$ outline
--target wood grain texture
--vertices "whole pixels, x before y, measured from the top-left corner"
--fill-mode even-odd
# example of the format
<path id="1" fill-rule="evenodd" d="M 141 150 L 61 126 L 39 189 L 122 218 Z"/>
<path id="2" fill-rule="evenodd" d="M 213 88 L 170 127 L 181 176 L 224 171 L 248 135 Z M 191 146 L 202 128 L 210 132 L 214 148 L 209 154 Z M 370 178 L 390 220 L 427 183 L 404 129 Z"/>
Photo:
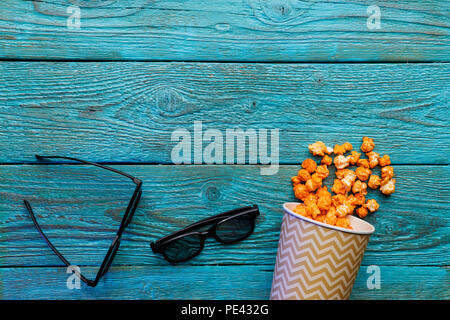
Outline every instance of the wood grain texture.
<path id="1" fill-rule="evenodd" d="M 112 267 L 95 289 L 82 285 L 80 290 L 67 290 L 66 281 L 68 275 L 65 268 L 58 267 L 40 268 L 0 268 L 0 298 L 7 299 L 174 299 L 231 299 L 235 300 L 244 299 L 269 299 L 273 268 L 262 266 L 200 266 L 194 267 L 152 266 L 148 267 L 125 266 L 121 267 Z M 450 295 L 450 270 L 446 267 L 422 267 L 380 266 L 381 276 L 381 288 L 369 290 L 367 286 L 368 275 L 366 266 L 361 266 L 350 299 L 448 299 Z"/>
<path id="2" fill-rule="evenodd" d="M 440 0 L 377 2 L 381 12 L 381 28 L 370 30 L 367 26 L 367 8 L 374 3 L 368 0 L 350 1 L 235 0 L 201 1 L 108 0 L 71 2 L 66 0 L 27 1 L 12 0 L 0 2 L 0 57 L 16 59 L 92 59 L 97 60 L 112 59 L 117 60 L 250 61 L 449 61 L 449 34 L 450 18 L 448 2 Z M 77 30 L 68 29 L 67 24 L 68 17 L 67 8 L 73 4 L 79 5 L 81 10 L 81 28 Z"/>
<path id="3" fill-rule="evenodd" d="M 372 191 L 371 195 L 381 203 L 381 209 L 366 219 L 375 226 L 351 299 L 450 299 L 449 187 L 447 183 L 450 148 L 450 63 L 450 8 L 445 0 L 381 2 L 381 30 L 367 30 L 367 8 L 372 1 L 219 0 L 214 2 L 198 1 L 113 0 L 77 1 L 81 9 L 81 30 L 67 29 L 67 7 L 75 2 L 66 0 L 0 1 L 0 59 L 36 60 L 40 62 L 0 62 L 0 299 L 268 299 L 282 215 L 281 203 L 294 200 L 289 181 L 303 159 L 309 156 L 306 145 L 320 139 L 331 145 L 349 141 L 357 148 L 363 135 L 375 138 L 378 152 L 389 154 L 396 168 L 397 192 L 389 198 Z M 280 171 L 274 176 L 260 176 L 260 165 L 172 166 L 170 134 L 179 127 L 192 131 L 194 121 L 203 121 L 204 129 L 259 128 L 280 129 Z M 126 179 L 75 165 L 26 165 L 36 153 L 70 155 L 93 161 L 130 163 L 114 166 L 144 179 L 144 196 L 131 225 L 126 231 L 112 268 L 96 289 L 67 290 L 65 269 L 40 237 L 21 201 L 30 200 L 44 229 L 57 248 L 88 276 L 93 278 L 117 228 L 133 187 Z M 254 235 L 239 244 L 224 246 L 208 240 L 202 255 L 176 267 L 151 252 L 148 243 L 201 218 L 242 205 L 259 203 L 261 212 Z M 381 266 L 381 290 L 367 290 L 368 265 Z M 436 64 L 328 64 L 332 62 L 445 62 Z M 44 60 L 83 60 L 112 62 L 41 62 Z M 143 62 L 136 61 L 201 61 L 205 63 Z M 327 64 L 299 64 L 282 62 L 323 62 Z"/>
<path id="4" fill-rule="evenodd" d="M 282 166 L 276 176 L 260 176 L 258 166 L 139 166 L 131 165 L 126 166 L 115 166 L 144 180 L 143 198 L 132 222 L 125 232 L 120 249 L 114 261 L 114 265 L 153 266 L 164 266 L 168 264 L 162 257 L 151 252 L 149 243 L 202 218 L 247 204 L 259 204 L 261 213 L 254 234 L 247 240 L 234 245 L 225 246 L 208 239 L 204 253 L 182 265 L 243 265 L 274 266 L 282 216 L 282 202 L 295 201 L 290 184 L 290 177 L 296 173 L 300 166 Z M 3 200 L 0 204 L 0 267 L 25 266 L 49 266 L 61 264 L 39 235 L 22 203 L 22 199 L 28 199 L 32 204 L 43 228 L 59 250 L 74 264 L 86 266 L 99 266 L 112 240 L 132 190 L 127 180 L 120 177 L 106 177 L 87 172 L 88 167 L 72 165 L 1 165 L 0 170 L 0 187 Z M 415 166 L 403 165 L 395 167 L 397 180 L 396 193 L 389 197 L 380 195 L 379 191 L 373 191 L 368 194 L 380 203 L 380 210 L 366 219 L 376 227 L 376 233 L 371 237 L 363 262 L 367 264 L 405 266 L 449 266 L 449 216 L 447 212 L 450 198 L 449 187 L 444 177 L 449 175 L 449 166 Z"/>
<path id="5" fill-rule="evenodd" d="M 245 129 L 280 129 L 280 163 L 293 164 L 308 156 L 306 145 L 319 139 L 331 145 L 349 140 L 358 149 L 362 135 L 374 137 L 379 152 L 390 154 L 393 163 L 410 164 L 448 164 L 450 151 L 449 109 L 450 101 L 450 64 L 231 64 L 209 63 L 84 63 L 0 62 L 0 163 L 32 161 L 34 153 L 54 153 L 76 156 L 94 161 L 171 163 L 171 152 L 176 143 L 171 141 L 171 133 L 178 128 L 188 129 L 192 134 L 194 121 L 203 121 L 203 129 L 219 129 L 224 135 L 226 129 L 240 128 Z"/>

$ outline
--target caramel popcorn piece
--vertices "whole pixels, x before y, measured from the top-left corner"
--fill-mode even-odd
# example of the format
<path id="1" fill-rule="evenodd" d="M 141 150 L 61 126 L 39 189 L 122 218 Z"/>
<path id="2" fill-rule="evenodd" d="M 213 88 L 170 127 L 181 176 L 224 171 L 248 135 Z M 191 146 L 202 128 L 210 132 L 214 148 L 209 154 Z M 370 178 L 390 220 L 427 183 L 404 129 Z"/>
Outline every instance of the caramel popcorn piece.
<path id="1" fill-rule="evenodd" d="M 291 177 L 292 184 L 295 186 L 296 185 L 301 183 L 301 182 L 298 176 L 295 176 Z"/>
<path id="2" fill-rule="evenodd" d="M 352 229 L 350 225 L 350 219 L 347 217 L 343 218 L 338 218 L 335 225 L 338 227 L 350 229 Z"/>
<path id="3" fill-rule="evenodd" d="M 334 158 L 334 163 L 337 169 L 343 169 L 349 166 L 349 157 L 345 157 L 342 155 L 338 155 L 338 156 Z"/>
<path id="4" fill-rule="evenodd" d="M 368 214 L 368 210 L 364 207 L 361 207 L 356 210 L 357 215 L 361 218 L 365 218 Z"/>
<path id="5" fill-rule="evenodd" d="M 315 156 L 324 156 L 324 149 L 326 149 L 326 145 L 321 141 L 318 141 L 312 144 L 309 144 L 308 148 L 311 153 Z"/>
<path id="6" fill-rule="evenodd" d="M 327 211 L 331 208 L 332 198 L 331 193 L 327 191 L 327 187 L 325 186 L 323 187 L 318 189 L 316 193 L 316 194 L 318 197 L 317 205 L 321 211 Z"/>
<path id="7" fill-rule="evenodd" d="M 331 207 L 332 200 L 331 195 L 330 193 L 329 196 L 319 197 L 318 200 L 317 204 L 318 208 L 322 211 L 328 211 Z"/>
<path id="8" fill-rule="evenodd" d="M 317 216 L 315 220 L 322 223 L 326 223 L 325 222 L 326 215 L 324 214 L 320 214 L 322 215 Z"/>
<path id="9" fill-rule="evenodd" d="M 335 193 L 338 194 L 346 194 L 348 190 L 347 190 L 345 186 L 340 179 L 335 179 L 331 190 Z"/>
<path id="10" fill-rule="evenodd" d="M 311 180 L 311 176 L 310 174 L 307 170 L 303 169 L 300 169 L 298 172 L 298 177 L 301 182 L 305 182 L 309 180 L 310 178 Z"/>
<path id="11" fill-rule="evenodd" d="M 370 168 L 373 168 L 377 166 L 379 162 L 379 154 L 375 152 L 371 151 L 373 152 L 366 153 L 366 155 L 369 159 L 369 164 Z"/>
<path id="12" fill-rule="evenodd" d="M 313 218 L 311 219 L 316 219 L 317 216 L 321 214 L 320 210 L 317 205 L 316 203 L 310 203 L 306 205 L 306 209 L 308 216 L 310 216 Z"/>
<path id="13" fill-rule="evenodd" d="M 388 178 L 388 180 L 394 177 L 394 171 L 393 167 L 389 166 L 386 166 L 381 168 L 381 175 L 382 179 Z"/>
<path id="14" fill-rule="evenodd" d="M 348 195 L 344 201 L 348 201 L 350 204 L 354 205 L 354 203 L 356 200 L 355 196 L 354 194 L 350 194 L 349 197 Z"/>
<path id="15" fill-rule="evenodd" d="M 352 151 L 350 156 L 349 157 L 349 162 L 351 165 L 355 165 L 358 161 L 360 159 L 361 153 L 360 153 L 356 151 Z"/>
<path id="16" fill-rule="evenodd" d="M 394 171 L 393 167 L 389 166 L 386 166 L 381 168 L 381 178 L 382 178 L 381 182 L 381 186 L 382 186 L 388 183 L 390 179 L 392 179 L 394 176 Z"/>
<path id="17" fill-rule="evenodd" d="M 309 194 L 309 192 L 306 186 L 302 184 L 297 184 L 299 185 L 294 186 L 293 190 L 296 198 L 301 200 L 304 201 L 304 200 Z"/>
<path id="18" fill-rule="evenodd" d="M 368 160 L 366 159 L 359 159 L 357 162 L 357 166 L 359 167 L 370 168 L 370 165 Z"/>
<path id="19" fill-rule="evenodd" d="M 383 167 L 390 165 L 391 163 L 390 157 L 387 155 L 382 156 L 384 157 L 379 158 L 379 164 L 382 168 Z"/>
<path id="20" fill-rule="evenodd" d="M 372 213 L 378 210 L 379 209 L 379 205 L 375 199 L 369 199 L 364 205 L 364 207 L 370 211 Z"/>
<path id="21" fill-rule="evenodd" d="M 293 210 L 293 212 L 294 212 L 302 216 L 303 216 L 307 217 L 308 215 L 306 208 L 306 205 L 302 203 L 302 204 L 297 205 Z"/>
<path id="22" fill-rule="evenodd" d="M 314 191 L 322 185 L 322 180 L 319 175 L 318 173 L 314 173 L 311 177 L 305 184 L 305 185 L 310 192 Z"/>
<path id="23" fill-rule="evenodd" d="M 310 152 L 315 156 L 323 156 L 326 154 L 331 154 L 333 150 L 334 149 L 327 147 L 322 141 L 318 141 L 314 143 L 309 145 L 308 147 Z"/>
<path id="24" fill-rule="evenodd" d="M 328 166 L 332 164 L 332 158 L 330 156 L 326 155 L 322 158 L 321 163 L 321 164 L 326 165 Z"/>
<path id="25" fill-rule="evenodd" d="M 312 193 L 309 194 L 305 197 L 303 201 L 306 204 L 304 205 L 317 204 L 318 199 L 317 195 L 316 195 Z"/>
<path id="26" fill-rule="evenodd" d="M 332 197 L 332 204 L 334 207 L 338 207 L 340 205 L 344 203 L 344 201 L 348 198 L 345 195 L 341 194 L 337 194 L 333 196 Z"/>
<path id="27" fill-rule="evenodd" d="M 395 192 L 395 185 L 396 179 L 390 179 L 389 181 L 380 187 L 380 191 L 385 195 L 389 195 Z"/>
<path id="28" fill-rule="evenodd" d="M 340 145 L 336 144 L 333 149 L 334 154 L 338 155 L 342 155 L 347 152 L 353 149 L 352 145 L 348 142 L 347 142 L 342 145 Z"/>
<path id="29" fill-rule="evenodd" d="M 354 206 L 359 206 L 364 205 L 365 201 L 366 201 L 365 196 L 363 193 L 356 193 L 356 194 L 349 196 L 349 199 Z"/>
<path id="30" fill-rule="evenodd" d="M 316 190 L 320 185 L 317 184 L 311 179 L 309 180 L 305 183 L 306 189 L 307 187 L 308 192 L 312 192 Z"/>
<path id="31" fill-rule="evenodd" d="M 368 179 L 372 172 L 370 169 L 363 167 L 358 167 L 355 171 L 355 173 L 359 180 L 364 181 L 366 181 Z"/>
<path id="32" fill-rule="evenodd" d="M 348 142 L 347 142 L 343 144 L 343 148 L 344 147 L 346 152 L 351 151 L 353 148 L 352 144 Z"/>
<path id="33" fill-rule="evenodd" d="M 345 187 L 348 192 L 352 187 L 355 181 L 357 176 L 356 176 L 355 172 L 351 170 L 347 170 L 344 177 L 341 181 L 342 183 Z"/>
<path id="34" fill-rule="evenodd" d="M 359 180 L 358 180 L 353 184 L 352 191 L 355 194 L 360 193 L 367 194 L 367 184 Z"/>
<path id="35" fill-rule="evenodd" d="M 327 186 L 323 186 L 323 187 L 318 188 L 316 192 L 316 194 L 318 198 L 330 195 L 331 197 L 331 193 L 328 192 L 328 188 Z"/>
<path id="36" fill-rule="evenodd" d="M 335 207 L 331 207 L 328 211 L 325 217 L 325 223 L 332 225 L 336 225 L 335 224 L 337 220 L 336 211 Z"/>
<path id="37" fill-rule="evenodd" d="M 336 144 L 333 149 L 334 154 L 339 155 L 343 155 L 346 151 L 345 147 L 342 145 L 338 145 Z"/>
<path id="38" fill-rule="evenodd" d="M 371 175 L 368 182 L 368 186 L 372 189 L 377 189 L 381 184 L 381 178 L 377 175 Z"/>
<path id="39" fill-rule="evenodd" d="M 310 173 L 314 173 L 314 172 L 316 169 L 317 165 L 315 161 L 313 159 L 307 158 L 302 163 L 302 167 Z"/>
<path id="40" fill-rule="evenodd" d="M 365 153 L 371 152 L 374 149 L 375 145 L 373 139 L 372 139 L 368 137 L 363 137 L 363 141 L 361 146 L 361 150 Z"/>
<path id="41" fill-rule="evenodd" d="M 329 174 L 329 171 L 326 165 L 321 165 L 317 167 L 316 172 L 316 173 L 322 180 L 327 178 Z"/>
<path id="42" fill-rule="evenodd" d="M 355 207 L 353 206 L 349 200 L 346 200 L 345 202 L 337 207 L 336 208 L 336 213 L 339 218 L 343 218 L 347 216 L 348 215 L 352 214 L 352 211 L 353 213 Z"/>
<path id="43" fill-rule="evenodd" d="M 335 174 L 338 179 L 342 179 L 344 178 L 346 174 L 349 169 L 339 169 L 341 170 L 337 170 L 336 169 Z"/>

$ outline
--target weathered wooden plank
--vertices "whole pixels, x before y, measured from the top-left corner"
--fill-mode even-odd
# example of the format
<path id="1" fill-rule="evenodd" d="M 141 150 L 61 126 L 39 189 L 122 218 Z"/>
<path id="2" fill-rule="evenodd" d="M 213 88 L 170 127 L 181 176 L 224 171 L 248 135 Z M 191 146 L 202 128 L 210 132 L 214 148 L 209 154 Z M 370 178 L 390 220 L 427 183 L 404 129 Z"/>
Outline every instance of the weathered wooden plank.
<path id="1" fill-rule="evenodd" d="M 261 1 L 257 0 L 222 0 L 207 2 L 199 0 L 189 1 L 162 1 L 144 0 L 80 2 L 80 29 L 69 29 L 68 21 L 75 11 L 67 12 L 70 2 L 59 0 L 15 1 L 0 2 L 0 58 L 25 59 L 78 59 L 151 60 L 266 61 L 449 61 L 449 37 L 450 15 L 448 3 L 441 0 L 378 2 L 381 14 L 380 29 L 369 29 L 367 9 L 374 3 L 366 0 L 352 1 L 300 1 L 278 0 Z"/>
<path id="2" fill-rule="evenodd" d="M 203 133 L 208 129 L 218 129 L 224 136 L 227 129 L 280 129 L 280 162 L 288 164 L 297 163 L 308 155 L 307 144 L 317 140 L 323 140 L 331 145 L 348 141 L 359 147 L 361 137 L 367 135 L 375 138 L 379 152 L 390 154 L 394 163 L 413 164 L 448 164 L 450 147 L 449 112 L 450 64 L 421 64 L 415 65 L 387 64 L 238 64 L 194 63 L 73 63 L 1 62 L 0 67 L 0 163 L 33 161 L 35 153 L 70 154 L 95 161 L 172 163 L 171 152 L 178 141 L 171 142 L 171 135 L 176 129 L 183 128 L 193 132 L 194 121 L 203 121 Z M 203 142 L 204 148 L 211 140 Z"/>
<path id="3" fill-rule="evenodd" d="M 243 205 L 259 204 L 261 213 L 254 234 L 248 239 L 238 244 L 226 246 L 209 239 L 202 254 L 185 265 L 206 265 L 229 264 L 274 266 L 282 215 L 282 202 L 295 201 L 290 184 L 290 176 L 297 174 L 298 166 L 281 166 L 276 176 L 261 176 L 259 166 L 189 166 L 129 165 L 116 167 L 139 177 L 144 181 L 143 198 L 132 222 L 125 233 L 114 265 L 168 265 L 166 261 L 151 252 L 148 243 L 202 218 Z M 124 208 L 132 190 L 129 182 L 121 177 L 97 175 L 86 167 L 73 165 L 1 165 L 0 170 L 0 187 L 2 199 L 0 203 L 0 267 L 19 266 L 61 265 L 35 229 L 22 203 L 22 199 L 29 199 L 44 229 L 57 247 L 74 264 L 92 266 L 98 266 L 106 252 L 119 225 Z M 415 166 L 403 165 L 395 167 L 397 179 L 397 191 L 390 197 L 380 195 L 378 191 L 371 191 L 370 196 L 380 202 L 380 210 L 367 218 L 374 225 L 377 231 L 371 238 L 363 263 L 389 265 L 449 265 L 449 187 L 445 178 L 449 173 L 449 166 Z"/>
<path id="4" fill-rule="evenodd" d="M 262 266 L 189 266 L 184 267 L 162 266 L 143 267 L 129 266 L 122 267 L 112 267 L 95 289 L 82 285 L 80 289 L 69 290 L 66 285 L 67 274 L 65 268 L 60 267 L 38 268 L 0 268 L 0 298 L 5 299 L 237 299 L 269 299 L 272 278 L 273 268 Z M 449 267 L 418 267 L 380 266 L 381 276 L 381 288 L 369 290 L 367 286 L 368 275 L 366 266 L 361 266 L 350 299 L 450 299 Z"/>

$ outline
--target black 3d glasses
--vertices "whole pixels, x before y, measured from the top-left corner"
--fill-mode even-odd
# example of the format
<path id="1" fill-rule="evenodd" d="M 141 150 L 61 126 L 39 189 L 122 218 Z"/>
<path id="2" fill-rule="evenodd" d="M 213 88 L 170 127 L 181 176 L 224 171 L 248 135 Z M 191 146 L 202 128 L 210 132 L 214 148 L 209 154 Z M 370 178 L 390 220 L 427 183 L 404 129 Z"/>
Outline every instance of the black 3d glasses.
<path id="1" fill-rule="evenodd" d="M 243 240 L 252 234 L 255 226 L 255 219 L 260 213 L 257 205 L 245 207 L 236 209 L 207 218 L 190 225 L 185 228 L 151 243 L 151 247 L 154 253 L 161 253 L 168 262 L 175 263 L 183 262 L 190 259 L 198 255 L 204 247 L 206 237 L 214 237 L 219 243 L 230 244 Z"/>
<path id="2" fill-rule="evenodd" d="M 172 263 L 182 262 L 190 259 L 198 255 L 202 251 L 206 237 L 214 237 L 219 243 L 230 244 L 243 240 L 252 234 L 255 227 L 255 222 L 256 218 L 260 213 L 257 205 L 253 205 L 232 210 L 204 219 L 190 225 L 183 229 L 151 243 L 151 247 L 154 253 L 162 253 L 165 259 Z M 135 177 L 126 173 L 110 167 L 95 163 L 71 157 L 55 156 L 44 156 L 36 155 L 37 160 L 54 159 L 63 159 L 70 160 L 98 167 L 119 174 L 132 180 L 136 186 L 127 207 L 115 236 L 101 264 L 96 276 L 93 280 L 88 279 L 82 274 L 78 274 L 79 278 L 89 286 L 95 287 L 99 281 L 109 269 L 116 254 L 119 248 L 122 235 L 125 229 L 131 221 L 140 200 L 142 193 L 142 181 Z M 29 201 L 24 200 L 25 205 L 37 230 L 51 249 L 68 268 L 71 264 L 52 243 L 43 231 L 37 220 Z"/>

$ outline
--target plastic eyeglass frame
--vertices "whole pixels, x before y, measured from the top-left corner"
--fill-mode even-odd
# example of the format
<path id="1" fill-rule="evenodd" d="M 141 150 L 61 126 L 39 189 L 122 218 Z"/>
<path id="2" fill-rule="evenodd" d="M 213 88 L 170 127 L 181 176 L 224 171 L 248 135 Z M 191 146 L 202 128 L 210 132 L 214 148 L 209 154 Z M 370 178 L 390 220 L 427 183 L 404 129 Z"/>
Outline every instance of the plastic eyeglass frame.
<path id="1" fill-rule="evenodd" d="M 118 230 L 105 256 L 94 280 L 90 280 L 81 274 L 78 274 L 79 278 L 89 286 L 95 287 L 104 274 L 108 271 L 111 264 L 118 250 L 123 232 L 130 222 L 134 214 L 142 194 L 142 181 L 139 179 L 116 169 L 95 163 L 71 157 L 53 156 L 44 156 L 36 155 L 37 160 L 50 159 L 65 159 L 95 166 L 107 170 L 111 171 L 131 179 L 136 185 L 134 192 L 125 212 Z M 67 267 L 71 265 L 71 264 L 55 247 L 44 233 L 36 219 L 31 206 L 27 200 L 24 200 L 25 205 L 35 226 L 48 245 L 52 250 Z"/>
<path id="2" fill-rule="evenodd" d="M 168 262 L 175 263 L 180 263 L 192 259 L 201 253 L 204 247 L 204 244 L 207 237 L 214 237 L 219 243 L 230 244 L 244 240 L 253 233 L 255 225 L 255 219 L 260 213 L 257 205 L 253 205 L 232 210 L 201 220 L 186 227 L 180 230 L 151 243 L 150 245 L 154 253 L 161 253 Z M 224 241 L 217 236 L 216 229 L 218 225 L 242 215 L 246 215 L 250 214 L 254 217 L 252 228 L 245 236 L 233 241 Z M 174 260 L 169 258 L 165 253 L 166 247 L 173 241 L 189 235 L 199 235 L 201 238 L 201 246 L 199 251 L 194 255 L 181 260 Z M 212 224 L 214 224 L 206 231 L 202 232 L 193 230 L 206 226 Z"/>

